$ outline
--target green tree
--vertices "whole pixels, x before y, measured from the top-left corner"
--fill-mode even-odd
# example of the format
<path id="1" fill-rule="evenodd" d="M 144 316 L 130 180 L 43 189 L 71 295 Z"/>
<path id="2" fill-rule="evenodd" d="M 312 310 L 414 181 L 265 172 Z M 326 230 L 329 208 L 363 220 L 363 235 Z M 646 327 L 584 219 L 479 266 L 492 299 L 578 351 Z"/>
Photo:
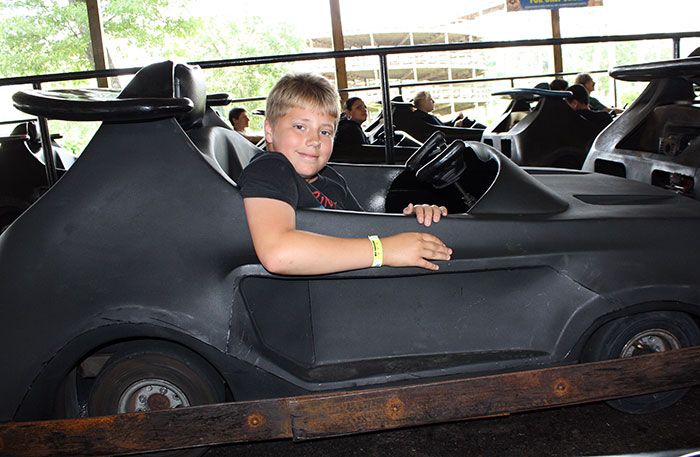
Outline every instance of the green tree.
<path id="1" fill-rule="evenodd" d="M 4 30 L 0 37 L 0 76 L 4 77 L 61 72 L 90 70 L 94 68 L 85 0 L 5 0 L 0 21 L 0 30 Z M 120 41 L 126 43 L 130 49 L 138 48 L 146 50 L 160 49 L 173 37 L 186 38 L 199 29 L 197 19 L 179 17 L 177 13 L 184 4 L 183 0 L 101 0 L 102 20 L 106 41 Z"/>
<path id="2" fill-rule="evenodd" d="M 133 66 L 131 55 L 150 56 L 153 62 L 169 59 L 195 61 L 292 53 L 301 52 L 303 43 L 290 26 L 282 24 L 269 24 L 256 17 L 231 22 L 220 16 L 209 18 L 192 17 L 185 9 L 186 0 L 100 0 L 107 53 L 121 66 Z M 5 0 L 0 21 L 0 77 L 5 77 L 87 70 L 93 69 L 86 0 Z M 266 95 L 274 84 L 289 68 L 289 64 L 274 64 L 205 70 L 208 92 L 228 92 L 233 98 L 261 97 Z M 63 143 L 78 154 L 99 124 L 73 123 L 51 121 L 51 129 L 64 135 Z M 261 128 L 262 119 L 254 115 L 250 126 L 257 131 Z M 95 85 L 93 80 L 51 85 Z M 264 101 L 243 104 L 250 111 L 263 105 Z"/>
<path id="3" fill-rule="evenodd" d="M 189 61 L 211 60 L 298 53 L 303 50 L 303 40 L 296 35 L 289 24 L 267 24 L 259 17 L 250 17 L 235 23 L 212 19 L 203 22 L 202 29 L 207 32 L 196 34 L 186 42 L 175 42 L 171 44 L 170 55 Z M 208 93 L 223 92 L 227 93 L 233 98 L 242 98 L 265 97 L 280 77 L 291 69 L 289 63 L 263 65 L 249 65 L 205 70 Z M 262 127 L 262 118 L 258 116 L 251 116 L 251 128 L 259 131 Z M 242 103 L 244 107 L 250 111 L 264 106 L 264 101 Z M 227 114 L 227 108 L 221 110 L 221 114 Z"/>

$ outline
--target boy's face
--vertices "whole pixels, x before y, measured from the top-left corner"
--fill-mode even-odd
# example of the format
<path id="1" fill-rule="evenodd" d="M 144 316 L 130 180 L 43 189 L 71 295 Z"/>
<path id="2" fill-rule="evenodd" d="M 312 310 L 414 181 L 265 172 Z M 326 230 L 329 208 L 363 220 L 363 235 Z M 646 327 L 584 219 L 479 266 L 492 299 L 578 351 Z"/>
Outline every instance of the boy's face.
<path id="1" fill-rule="evenodd" d="M 316 175 L 327 163 L 332 152 L 335 124 L 335 120 L 331 115 L 318 113 L 301 107 L 293 107 L 276 121 L 274 125 L 265 119 L 265 138 L 270 150 L 281 153 L 291 162 L 296 172 L 305 179 L 310 182 L 316 179 Z"/>

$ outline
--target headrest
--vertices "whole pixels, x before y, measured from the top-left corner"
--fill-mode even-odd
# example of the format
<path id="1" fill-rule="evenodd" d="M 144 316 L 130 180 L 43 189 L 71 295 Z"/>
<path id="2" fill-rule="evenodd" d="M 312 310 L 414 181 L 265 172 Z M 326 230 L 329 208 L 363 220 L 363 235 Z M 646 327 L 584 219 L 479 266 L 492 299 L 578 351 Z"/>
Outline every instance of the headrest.
<path id="1" fill-rule="evenodd" d="M 141 69 L 121 92 L 117 98 L 121 99 L 136 98 L 189 98 L 195 106 L 191 111 L 177 115 L 176 117 L 182 128 L 186 130 L 201 124 L 203 119 L 206 107 L 206 84 L 200 67 L 169 61 L 149 65 Z"/>

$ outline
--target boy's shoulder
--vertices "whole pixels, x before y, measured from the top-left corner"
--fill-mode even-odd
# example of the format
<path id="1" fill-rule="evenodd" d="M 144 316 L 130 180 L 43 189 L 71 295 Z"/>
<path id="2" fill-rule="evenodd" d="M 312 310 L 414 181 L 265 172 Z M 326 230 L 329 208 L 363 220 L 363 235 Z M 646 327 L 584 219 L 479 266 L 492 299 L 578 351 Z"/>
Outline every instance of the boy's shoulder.
<path id="1" fill-rule="evenodd" d="M 257 153 L 244 168 L 239 178 L 238 184 L 242 187 L 251 182 L 262 180 L 279 179 L 283 177 L 292 177 L 297 174 L 292 165 L 289 161 L 282 153 L 266 152 Z"/>
<path id="2" fill-rule="evenodd" d="M 252 157 L 249 163 L 249 165 L 253 163 L 262 161 L 273 160 L 283 162 L 289 164 L 291 167 L 291 163 L 283 154 L 276 152 L 267 151 L 259 152 Z"/>
<path id="3" fill-rule="evenodd" d="M 244 169 L 243 172 L 244 174 L 246 169 L 261 169 L 261 167 L 274 167 L 277 169 L 283 169 L 298 176 L 298 174 L 289 160 L 284 154 L 277 152 L 265 151 L 255 155 Z M 327 165 L 319 171 L 320 175 L 326 176 L 332 179 L 340 179 L 344 180 L 341 175 L 329 166 Z M 302 179 L 299 175 L 299 179 Z"/>

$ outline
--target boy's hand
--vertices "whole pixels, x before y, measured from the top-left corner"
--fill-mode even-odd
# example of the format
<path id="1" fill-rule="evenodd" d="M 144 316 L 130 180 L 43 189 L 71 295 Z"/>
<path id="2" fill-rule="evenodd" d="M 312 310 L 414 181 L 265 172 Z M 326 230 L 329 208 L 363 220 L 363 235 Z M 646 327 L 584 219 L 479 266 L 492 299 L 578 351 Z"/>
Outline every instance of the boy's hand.
<path id="1" fill-rule="evenodd" d="M 431 270 L 438 270 L 439 266 L 427 260 L 450 260 L 452 252 L 441 240 L 433 235 L 427 233 L 407 232 L 384 238 L 381 239 L 383 245 L 385 265 L 398 267 L 405 266 L 416 266 Z"/>
<path id="2" fill-rule="evenodd" d="M 443 206 L 431 205 L 424 204 L 420 205 L 415 205 L 411 203 L 402 212 L 406 215 L 415 214 L 418 223 L 428 227 L 434 222 L 435 223 L 439 222 L 442 216 L 447 216 L 448 212 L 447 208 Z"/>

